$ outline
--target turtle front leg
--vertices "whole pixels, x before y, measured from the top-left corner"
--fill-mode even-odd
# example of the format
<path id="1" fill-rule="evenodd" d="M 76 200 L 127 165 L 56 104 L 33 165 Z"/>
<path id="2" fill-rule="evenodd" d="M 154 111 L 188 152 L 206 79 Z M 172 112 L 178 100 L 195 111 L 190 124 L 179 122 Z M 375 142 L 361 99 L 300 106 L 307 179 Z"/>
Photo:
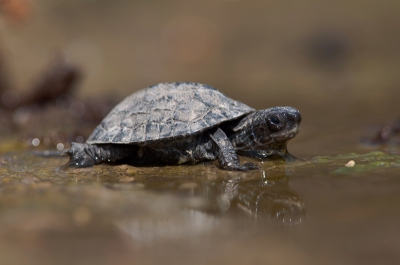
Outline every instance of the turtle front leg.
<path id="1" fill-rule="evenodd" d="M 216 132 L 212 135 L 209 136 L 218 147 L 217 154 L 217 158 L 222 168 L 228 170 L 244 171 L 249 170 L 259 169 L 259 166 L 252 163 L 246 163 L 242 165 L 240 163 L 239 158 L 233 146 L 228 138 L 224 132 L 219 128 L 218 128 Z"/>

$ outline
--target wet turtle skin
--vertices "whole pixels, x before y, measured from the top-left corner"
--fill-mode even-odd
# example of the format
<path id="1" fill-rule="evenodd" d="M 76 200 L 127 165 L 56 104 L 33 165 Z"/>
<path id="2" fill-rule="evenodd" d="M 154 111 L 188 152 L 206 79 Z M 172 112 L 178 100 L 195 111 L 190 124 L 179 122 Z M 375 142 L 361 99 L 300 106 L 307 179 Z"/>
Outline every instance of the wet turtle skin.
<path id="1" fill-rule="evenodd" d="M 195 163 L 208 160 L 218 160 L 221 168 L 229 170 L 245 170 L 258 169 L 257 165 L 250 163 L 240 164 L 238 154 L 256 157 L 267 157 L 279 155 L 287 160 L 294 159 L 287 151 L 286 143 L 299 132 L 301 119 L 301 115 L 297 109 L 290 107 L 277 107 L 256 111 L 252 108 L 240 102 L 229 98 L 211 86 L 195 83 L 179 82 L 181 83 L 162 83 L 136 92 L 126 98 L 115 107 L 94 130 L 86 143 L 72 143 L 70 149 L 66 153 L 71 157 L 67 165 L 79 167 L 87 167 L 102 163 L 121 163 L 139 166 L 144 165 L 173 165 L 187 163 Z"/>

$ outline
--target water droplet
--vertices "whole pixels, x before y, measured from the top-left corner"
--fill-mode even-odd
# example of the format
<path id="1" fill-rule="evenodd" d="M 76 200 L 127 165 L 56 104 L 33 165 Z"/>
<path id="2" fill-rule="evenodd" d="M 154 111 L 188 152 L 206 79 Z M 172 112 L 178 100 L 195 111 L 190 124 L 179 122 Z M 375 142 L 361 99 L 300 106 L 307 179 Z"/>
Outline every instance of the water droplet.
<path id="1" fill-rule="evenodd" d="M 76 140 L 77 143 L 83 143 L 84 141 L 84 140 L 83 136 L 79 136 L 81 135 L 77 136 L 75 140 Z"/>
<path id="2" fill-rule="evenodd" d="M 40 144 L 40 140 L 38 138 L 34 138 L 32 141 L 32 145 L 34 146 L 38 146 Z"/>
<path id="3" fill-rule="evenodd" d="M 59 150 L 63 150 L 64 148 L 64 144 L 62 143 L 58 143 L 57 146 L 58 151 Z"/>

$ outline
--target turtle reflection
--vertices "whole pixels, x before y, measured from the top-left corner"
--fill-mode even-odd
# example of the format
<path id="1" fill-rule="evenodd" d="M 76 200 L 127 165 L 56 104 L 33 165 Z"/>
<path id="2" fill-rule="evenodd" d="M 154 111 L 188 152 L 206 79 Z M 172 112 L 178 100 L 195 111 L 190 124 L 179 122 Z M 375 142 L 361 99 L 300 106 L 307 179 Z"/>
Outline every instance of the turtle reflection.
<path id="1" fill-rule="evenodd" d="M 264 171 L 260 177 L 247 179 L 244 174 L 229 174 L 231 177 L 224 180 L 218 179 L 199 182 L 191 182 L 191 188 L 189 194 L 181 189 L 182 183 L 175 187 L 170 186 L 167 190 L 171 189 L 182 196 L 173 196 L 177 201 L 171 204 L 165 203 L 155 211 L 151 211 L 143 216 L 139 216 L 115 221 L 116 226 L 138 243 L 149 243 L 160 240 L 166 240 L 203 235 L 219 229 L 226 224 L 226 218 L 221 217 L 223 213 L 229 210 L 248 213 L 260 223 L 266 223 L 270 222 L 287 225 L 299 224 L 304 220 L 305 212 L 305 205 L 298 193 L 291 189 L 286 176 L 268 177 Z M 149 183 L 148 189 L 165 191 L 165 186 L 158 184 L 153 186 Z M 188 203 L 193 198 L 196 203 Z M 198 203 L 197 199 L 207 203 Z"/>
<path id="2" fill-rule="evenodd" d="M 236 207 L 250 214 L 259 220 L 268 220 L 279 223 L 286 224 L 297 224 L 303 222 L 305 215 L 305 205 L 300 195 L 289 186 L 289 179 L 285 176 L 281 176 L 268 179 L 263 171 L 261 179 L 244 180 L 240 178 L 232 179 L 228 180 L 223 183 L 223 192 L 216 198 L 217 206 L 220 210 L 224 211 L 229 208 Z"/>

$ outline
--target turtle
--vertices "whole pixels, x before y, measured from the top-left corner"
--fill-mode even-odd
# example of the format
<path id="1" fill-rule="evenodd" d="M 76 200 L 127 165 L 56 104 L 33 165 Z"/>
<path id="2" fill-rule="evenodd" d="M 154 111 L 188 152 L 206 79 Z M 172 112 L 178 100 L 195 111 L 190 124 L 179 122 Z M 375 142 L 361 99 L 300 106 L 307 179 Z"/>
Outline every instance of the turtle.
<path id="1" fill-rule="evenodd" d="M 192 164 L 209 160 L 218 160 L 221 169 L 242 171 L 260 168 L 254 163 L 241 164 L 238 155 L 254 157 L 268 157 L 279 156 L 289 161 L 296 159 L 287 150 L 287 142 L 298 134 L 302 118 L 299 111 L 292 107 L 275 107 L 257 111 L 241 102 L 229 98 L 215 88 L 204 84 L 188 82 L 177 82 L 173 83 L 161 83 L 133 93 L 113 108 L 110 112 L 94 130 L 85 143 L 71 142 L 71 148 L 63 154 L 71 156 L 67 165 L 78 167 L 89 167 L 101 163 L 124 164 L 138 166 Z"/>

